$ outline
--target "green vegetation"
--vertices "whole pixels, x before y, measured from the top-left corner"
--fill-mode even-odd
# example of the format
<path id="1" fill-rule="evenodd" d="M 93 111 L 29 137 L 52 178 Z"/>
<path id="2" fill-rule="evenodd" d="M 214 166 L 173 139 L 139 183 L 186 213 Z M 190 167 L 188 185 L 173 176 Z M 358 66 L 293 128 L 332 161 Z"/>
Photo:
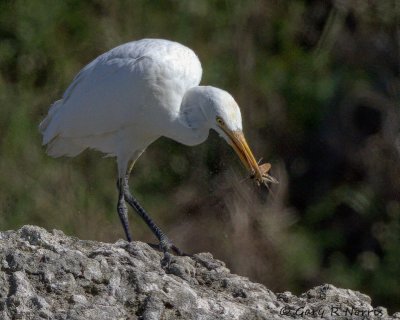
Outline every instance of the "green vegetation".
<path id="1" fill-rule="evenodd" d="M 212 133 L 207 143 L 191 149 L 163 138 L 152 145 L 137 163 L 131 183 L 138 198 L 180 248 L 187 252 L 208 251 L 226 261 L 232 270 L 261 282 L 277 291 L 288 290 L 299 292 L 313 285 L 327 282 L 365 292 L 372 296 L 374 303 L 389 306 L 392 312 L 400 310 L 400 113 L 399 102 L 400 74 L 399 47 L 400 4 L 396 0 L 366 1 L 277 1 L 114 1 L 100 0 L 84 1 L 17 0 L 0 2 L 0 224 L 1 230 L 17 228 L 24 224 L 36 224 L 50 229 L 56 228 L 85 239 L 116 241 L 123 233 L 115 210 L 117 195 L 115 186 L 116 168 L 114 161 L 90 150 L 74 159 L 46 157 L 37 127 L 52 102 L 59 98 L 80 68 L 101 53 L 121 43 L 146 37 L 160 37 L 178 41 L 194 49 L 202 61 L 204 72 L 203 82 L 229 90 L 241 105 L 246 135 L 256 154 L 273 163 L 273 174 L 282 182 L 269 193 L 265 188 L 258 189 L 248 180 L 242 181 L 246 174 L 228 146 Z M 155 242 L 150 232 L 136 216 L 131 215 L 131 226 L 135 239 Z"/>

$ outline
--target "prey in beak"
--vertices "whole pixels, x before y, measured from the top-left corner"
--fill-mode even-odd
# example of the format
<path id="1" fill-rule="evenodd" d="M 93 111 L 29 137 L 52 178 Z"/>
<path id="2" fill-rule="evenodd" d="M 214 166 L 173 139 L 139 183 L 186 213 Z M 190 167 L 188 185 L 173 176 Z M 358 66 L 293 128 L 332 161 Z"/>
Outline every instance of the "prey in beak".
<path id="1" fill-rule="evenodd" d="M 268 173 L 271 168 L 271 164 L 267 163 L 259 165 L 254 156 L 246 140 L 242 131 L 234 131 L 230 130 L 224 125 L 220 123 L 220 127 L 228 137 L 227 141 L 232 147 L 235 151 L 243 164 L 250 172 L 250 177 L 255 179 L 258 185 L 262 184 L 266 185 L 268 182 L 273 183 L 278 183 L 278 181 Z"/>

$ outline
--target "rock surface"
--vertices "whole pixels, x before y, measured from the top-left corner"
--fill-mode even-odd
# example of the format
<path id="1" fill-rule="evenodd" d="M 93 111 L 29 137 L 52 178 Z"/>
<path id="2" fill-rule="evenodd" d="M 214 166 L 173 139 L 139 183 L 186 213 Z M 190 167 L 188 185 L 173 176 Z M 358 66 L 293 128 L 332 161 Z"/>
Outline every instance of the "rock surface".
<path id="1" fill-rule="evenodd" d="M 197 254 L 192 257 L 174 257 L 168 267 L 162 268 L 160 262 L 163 255 L 144 243 L 138 242 L 129 243 L 121 240 L 113 244 L 81 240 L 67 236 L 56 230 L 49 232 L 36 226 L 24 226 L 20 230 L 0 232 L 0 320 L 15 319 L 142 319 L 146 320 L 161 319 L 400 319 L 400 313 L 389 317 L 384 307 L 372 307 L 370 298 L 358 292 L 336 288 L 331 285 L 323 285 L 310 290 L 298 297 L 288 292 L 275 294 L 262 285 L 250 282 L 247 278 L 232 274 L 221 261 L 216 260 L 208 253 Z"/>

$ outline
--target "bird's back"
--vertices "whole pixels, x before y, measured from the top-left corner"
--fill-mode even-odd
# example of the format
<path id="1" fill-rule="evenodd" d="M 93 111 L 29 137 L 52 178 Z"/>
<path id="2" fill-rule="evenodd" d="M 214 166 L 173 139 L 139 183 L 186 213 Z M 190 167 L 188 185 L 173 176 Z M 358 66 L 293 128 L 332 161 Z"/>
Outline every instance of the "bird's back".
<path id="1" fill-rule="evenodd" d="M 62 99 L 54 103 L 47 116 L 40 125 L 40 129 L 43 135 L 43 143 L 48 145 L 48 153 L 53 156 L 59 156 L 64 155 L 73 156 L 88 148 L 97 149 L 106 153 L 118 156 L 120 149 L 133 148 L 140 142 L 149 143 L 162 134 L 164 124 L 177 115 L 183 95 L 190 88 L 199 84 L 202 72 L 200 62 L 192 50 L 178 43 L 166 40 L 154 39 L 144 39 L 121 45 L 99 56 L 80 71 L 63 95 Z M 144 145 L 136 148 L 142 148 L 148 145 Z"/>

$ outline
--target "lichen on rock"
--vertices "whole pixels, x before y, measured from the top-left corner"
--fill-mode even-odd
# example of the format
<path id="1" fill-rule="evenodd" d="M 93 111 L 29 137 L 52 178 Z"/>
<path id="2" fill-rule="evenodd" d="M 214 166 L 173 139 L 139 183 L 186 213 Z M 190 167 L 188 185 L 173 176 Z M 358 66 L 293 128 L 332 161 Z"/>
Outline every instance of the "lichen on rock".
<path id="1" fill-rule="evenodd" d="M 167 267 L 161 267 L 162 254 L 144 243 L 119 240 L 115 243 L 106 243 L 80 240 L 66 235 L 56 230 L 50 232 L 35 226 L 25 226 L 16 231 L 0 232 L 0 320 L 21 319 L 142 319 L 146 320 L 165 319 L 340 319 L 400 319 L 400 314 L 389 316 L 385 308 L 379 307 L 373 308 L 369 297 L 361 293 L 345 289 L 338 289 L 331 285 L 324 285 L 314 288 L 298 297 L 288 292 L 275 294 L 264 286 L 250 281 L 246 278 L 230 273 L 223 262 L 216 260 L 208 253 L 195 254 L 191 257 L 175 257 Z"/>

